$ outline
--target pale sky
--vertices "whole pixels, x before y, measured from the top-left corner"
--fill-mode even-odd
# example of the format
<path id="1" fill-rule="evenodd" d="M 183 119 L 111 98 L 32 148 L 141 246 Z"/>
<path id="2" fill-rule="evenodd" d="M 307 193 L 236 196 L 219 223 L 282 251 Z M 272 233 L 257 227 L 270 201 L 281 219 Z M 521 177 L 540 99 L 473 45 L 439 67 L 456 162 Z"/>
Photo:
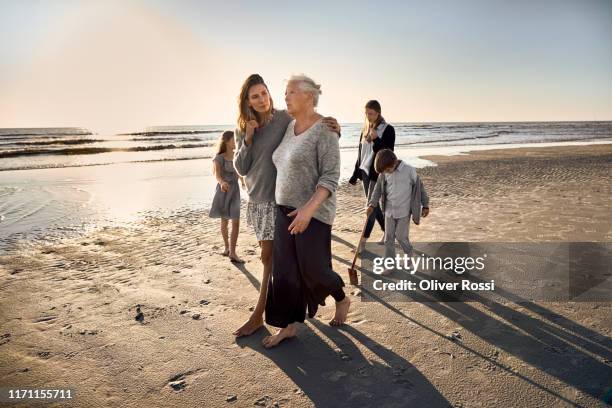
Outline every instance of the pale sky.
<path id="1" fill-rule="evenodd" d="M 319 111 L 343 122 L 362 122 L 364 104 L 369 99 L 379 99 L 386 119 L 393 122 L 462 121 L 605 120 L 612 120 L 612 1 L 602 0 L 489 0 L 285 2 L 262 1 L 70 0 L 0 0 L 0 127 L 82 126 L 101 133 L 139 130 L 148 126 L 226 124 L 235 123 L 237 95 L 242 82 L 250 73 L 260 73 L 268 83 L 277 107 L 284 108 L 284 80 L 294 73 L 305 73 L 322 84 Z"/>

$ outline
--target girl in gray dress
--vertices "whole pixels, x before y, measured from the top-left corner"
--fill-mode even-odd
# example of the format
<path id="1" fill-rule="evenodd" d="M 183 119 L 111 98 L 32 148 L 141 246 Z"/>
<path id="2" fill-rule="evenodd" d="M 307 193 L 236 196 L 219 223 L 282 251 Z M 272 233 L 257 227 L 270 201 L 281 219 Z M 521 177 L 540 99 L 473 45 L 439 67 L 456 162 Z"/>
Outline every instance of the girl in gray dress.
<path id="1" fill-rule="evenodd" d="M 216 189 L 209 214 L 210 218 L 221 218 L 221 231 L 223 238 L 225 247 L 224 256 L 228 256 L 232 262 L 243 263 L 245 262 L 236 255 L 236 245 L 239 231 L 240 213 L 240 189 L 238 183 L 238 175 L 234 169 L 233 160 L 235 145 L 234 135 L 233 131 L 225 131 L 220 137 L 217 145 L 216 154 L 213 160 L 213 165 L 214 173 L 217 183 Z M 228 238 L 228 225 L 230 219 L 232 221 L 231 242 Z"/>

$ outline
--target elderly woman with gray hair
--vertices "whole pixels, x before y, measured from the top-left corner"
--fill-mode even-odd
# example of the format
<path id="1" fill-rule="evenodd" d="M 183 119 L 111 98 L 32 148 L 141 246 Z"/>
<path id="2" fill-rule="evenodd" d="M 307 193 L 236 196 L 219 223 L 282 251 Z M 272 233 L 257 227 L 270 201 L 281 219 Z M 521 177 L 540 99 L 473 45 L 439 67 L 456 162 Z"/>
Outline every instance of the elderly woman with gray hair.
<path id="1" fill-rule="evenodd" d="M 282 329 L 275 334 L 263 339 L 264 347 L 273 347 L 285 339 L 296 335 L 296 322 L 304 322 L 307 311 L 310 318 L 315 317 L 318 305 L 322 305 L 329 294 L 336 300 L 336 314 L 329 324 L 342 325 L 346 319 L 350 303 L 343 290 L 344 283 L 341 277 L 332 270 L 331 253 L 331 229 L 336 209 L 336 190 L 340 174 L 340 154 L 338 140 L 322 122 L 322 116 L 315 111 L 320 93 L 320 85 L 304 75 L 291 77 L 287 84 L 285 95 L 288 111 L 294 119 L 288 126 L 282 141 L 273 154 L 273 162 L 277 169 L 275 199 L 277 206 L 272 273 L 268 288 L 265 316 L 266 323 Z"/>

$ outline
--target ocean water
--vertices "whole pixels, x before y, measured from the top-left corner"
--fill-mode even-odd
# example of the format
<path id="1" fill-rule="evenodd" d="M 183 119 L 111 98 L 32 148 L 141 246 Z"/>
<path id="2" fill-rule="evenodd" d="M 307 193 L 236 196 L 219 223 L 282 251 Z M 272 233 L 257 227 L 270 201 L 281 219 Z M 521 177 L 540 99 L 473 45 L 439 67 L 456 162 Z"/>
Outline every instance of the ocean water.
<path id="1" fill-rule="evenodd" d="M 216 140 L 224 130 L 233 129 L 234 125 L 210 125 L 206 126 L 154 127 L 127 134 L 111 135 L 97 134 L 81 128 L 0 129 L 0 171 L 44 168 L 75 167 L 120 163 L 166 161 L 211 158 Z M 602 122 L 531 122 L 501 123 L 393 123 L 396 130 L 396 147 L 406 147 L 456 146 L 577 141 L 612 138 L 612 121 Z M 342 124 L 341 150 L 357 147 L 362 124 Z"/>
<path id="2" fill-rule="evenodd" d="M 215 182 L 211 172 L 211 160 L 216 140 L 224 130 L 233 129 L 232 125 L 158 127 L 139 130 L 128 134 L 106 135 L 79 128 L 0 129 L 0 251 L 22 240 L 56 239 L 91 228 L 129 224 L 150 215 L 162 215 L 184 210 L 207 208 L 214 194 Z M 612 122 L 527 122 L 523 123 L 393 123 L 396 130 L 396 154 L 417 168 L 435 164 L 423 159 L 423 155 L 458 154 L 474 150 L 520 146 L 595 143 L 612 143 Z M 342 179 L 349 177 L 355 162 L 361 124 L 343 124 L 341 137 Z"/>

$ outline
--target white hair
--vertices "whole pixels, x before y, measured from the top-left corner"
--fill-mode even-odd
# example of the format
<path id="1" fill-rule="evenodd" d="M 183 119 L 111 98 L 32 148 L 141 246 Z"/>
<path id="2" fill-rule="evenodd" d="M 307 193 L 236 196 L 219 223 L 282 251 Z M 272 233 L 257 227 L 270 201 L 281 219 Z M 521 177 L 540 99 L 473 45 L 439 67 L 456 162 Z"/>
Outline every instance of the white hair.
<path id="1" fill-rule="evenodd" d="M 313 103 L 315 107 L 317 106 L 319 97 L 322 93 L 321 89 L 321 85 L 316 83 L 313 79 L 303 74 L 298 75 L 292 75 L 286 83 L 298 83 L 300 88 L 303 92 L 310 93 L 313 97 Z"/>

